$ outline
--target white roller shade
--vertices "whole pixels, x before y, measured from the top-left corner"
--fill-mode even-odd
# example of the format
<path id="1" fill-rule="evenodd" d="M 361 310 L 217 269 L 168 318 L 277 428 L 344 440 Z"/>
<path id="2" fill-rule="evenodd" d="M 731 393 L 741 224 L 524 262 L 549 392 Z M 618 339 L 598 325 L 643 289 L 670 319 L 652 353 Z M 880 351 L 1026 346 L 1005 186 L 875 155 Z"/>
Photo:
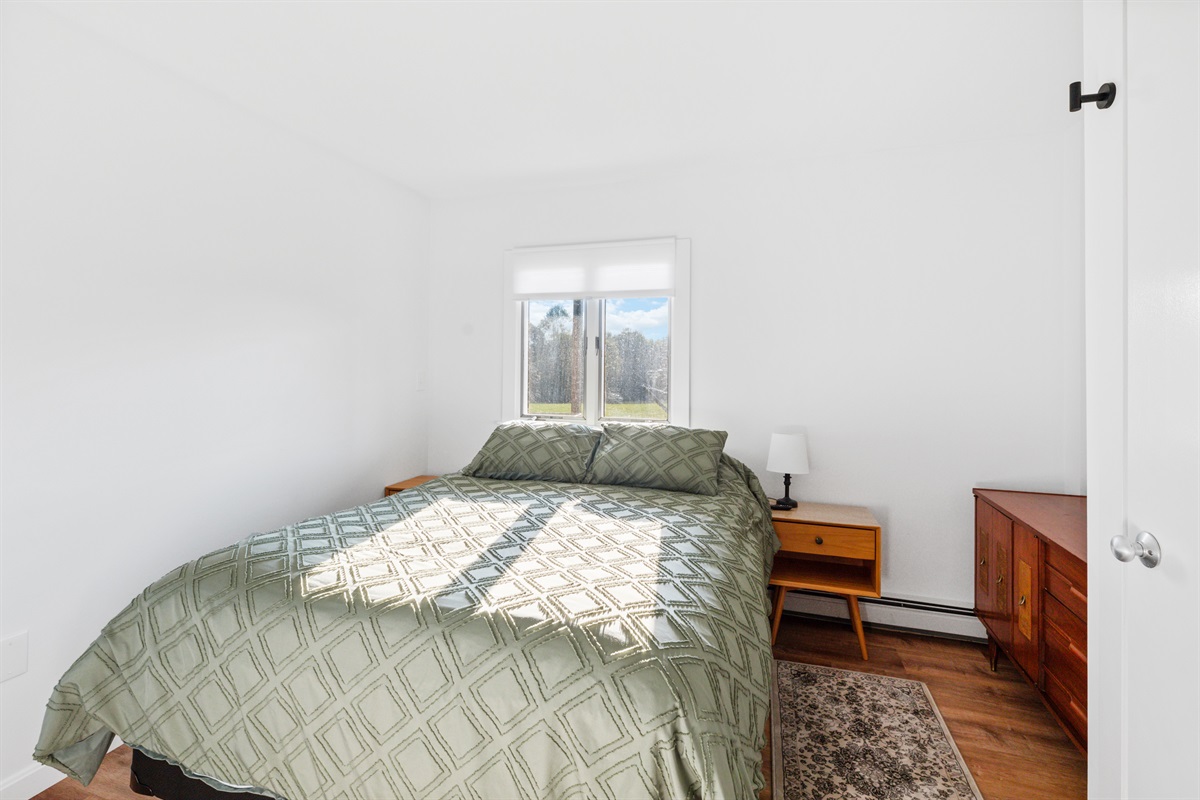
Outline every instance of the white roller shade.
<path id="1" fill-rule="evenodd" d="M 676 239 L 663 239 L 553 247 L 521 248 L 508 251 L 509 287 L 513 299 L 618 297 L 639 296 L 674 296 Z"/>

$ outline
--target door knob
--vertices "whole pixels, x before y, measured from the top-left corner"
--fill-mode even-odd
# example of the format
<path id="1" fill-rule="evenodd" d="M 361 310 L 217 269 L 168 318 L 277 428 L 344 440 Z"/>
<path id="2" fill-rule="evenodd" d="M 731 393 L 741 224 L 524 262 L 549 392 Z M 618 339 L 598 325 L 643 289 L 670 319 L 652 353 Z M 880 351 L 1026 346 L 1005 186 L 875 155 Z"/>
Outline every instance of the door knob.
<path id="1" fill-rule="evenodd" d="M 1155 536 L 1147 531 L 1142 531 L 1132 542 L 1129 537 L 1124 535 L 1118 535 L 1113 537 L 1109 543 L 1114 556 L 1120 561 L 1128 562 L 1138 557 L 1146 568 L 1155 568 L 1161 562 L 1161 548 Z"/>

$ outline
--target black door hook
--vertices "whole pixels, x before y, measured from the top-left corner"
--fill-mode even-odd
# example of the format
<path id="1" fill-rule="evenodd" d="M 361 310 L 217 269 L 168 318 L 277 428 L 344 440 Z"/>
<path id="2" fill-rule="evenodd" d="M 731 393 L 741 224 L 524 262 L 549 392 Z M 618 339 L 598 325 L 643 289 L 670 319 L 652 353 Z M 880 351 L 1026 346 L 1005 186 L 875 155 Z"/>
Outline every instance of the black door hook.
<path id="1" fill-rule="evenodd" d="M 1070 94 L 1069 107 L 1070 112 L 1080 111 L 1083 103 L 1096 102 L 1097 108 L 1105 109 L 1111 106 L 1115 100 L 1116 86 L 1113 82 L 1104 83 L 1097 94 L 1081 95 L 1081 82 L 1070 83 L 1069 90 Z"/>

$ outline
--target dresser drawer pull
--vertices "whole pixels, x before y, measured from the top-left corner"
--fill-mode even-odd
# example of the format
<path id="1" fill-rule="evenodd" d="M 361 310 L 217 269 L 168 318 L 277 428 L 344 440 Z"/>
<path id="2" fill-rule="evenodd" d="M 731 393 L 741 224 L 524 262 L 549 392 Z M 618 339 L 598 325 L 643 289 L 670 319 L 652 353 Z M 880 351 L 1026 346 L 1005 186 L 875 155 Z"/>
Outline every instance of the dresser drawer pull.
<path id="1" fill-rule="evenodd" d="M 1020 598 L 1019 603 L 1020 607 L 1025 605 L 1027 601 L 1027 597 L 1023 594 Z"/>
<path id="2" fill-rule="evenodd" d="M 979 564 L 980 566 L 984 566 L 986 563 L 986 558 L 981 558 Z"/>
<path id="3" fill-rule="evenodd" d="M 816 537 L 815 538 L 815 543 L 819 545 L 823 544 L 823 538 L 819 536 L 818 536 Z"/>
<path id="4" fill-rule="evenodd" d="M 1003 582 L 1004 576 L 1002 575 L 997 578 L 996 584 L 997 582 L 997 586 Z"/>

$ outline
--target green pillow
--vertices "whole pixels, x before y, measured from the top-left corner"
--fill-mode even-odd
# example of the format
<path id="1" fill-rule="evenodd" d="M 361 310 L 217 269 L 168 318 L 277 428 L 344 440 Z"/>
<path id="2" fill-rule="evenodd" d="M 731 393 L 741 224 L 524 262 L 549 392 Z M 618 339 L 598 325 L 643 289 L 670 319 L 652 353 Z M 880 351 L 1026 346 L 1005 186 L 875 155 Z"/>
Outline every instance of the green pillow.
<path id="1" fill-rule="evenodd" d="M 470 464 L 463 471 L 464 475 L 505 480 L 541 480 L 578 483 L 583 482 L 595 447 L 600 438 L 600 431 L 581 424 L 526 420 L 518 420 L 499 424 Z"/>
<path id="2" fill-rule="evenodd" d="M 712 495 L 717 494 L 719 463 L 728 432 L 663 425 L 604 423 L 602 438 L 587 475 L 587 483 L 637 486 Z"/>

